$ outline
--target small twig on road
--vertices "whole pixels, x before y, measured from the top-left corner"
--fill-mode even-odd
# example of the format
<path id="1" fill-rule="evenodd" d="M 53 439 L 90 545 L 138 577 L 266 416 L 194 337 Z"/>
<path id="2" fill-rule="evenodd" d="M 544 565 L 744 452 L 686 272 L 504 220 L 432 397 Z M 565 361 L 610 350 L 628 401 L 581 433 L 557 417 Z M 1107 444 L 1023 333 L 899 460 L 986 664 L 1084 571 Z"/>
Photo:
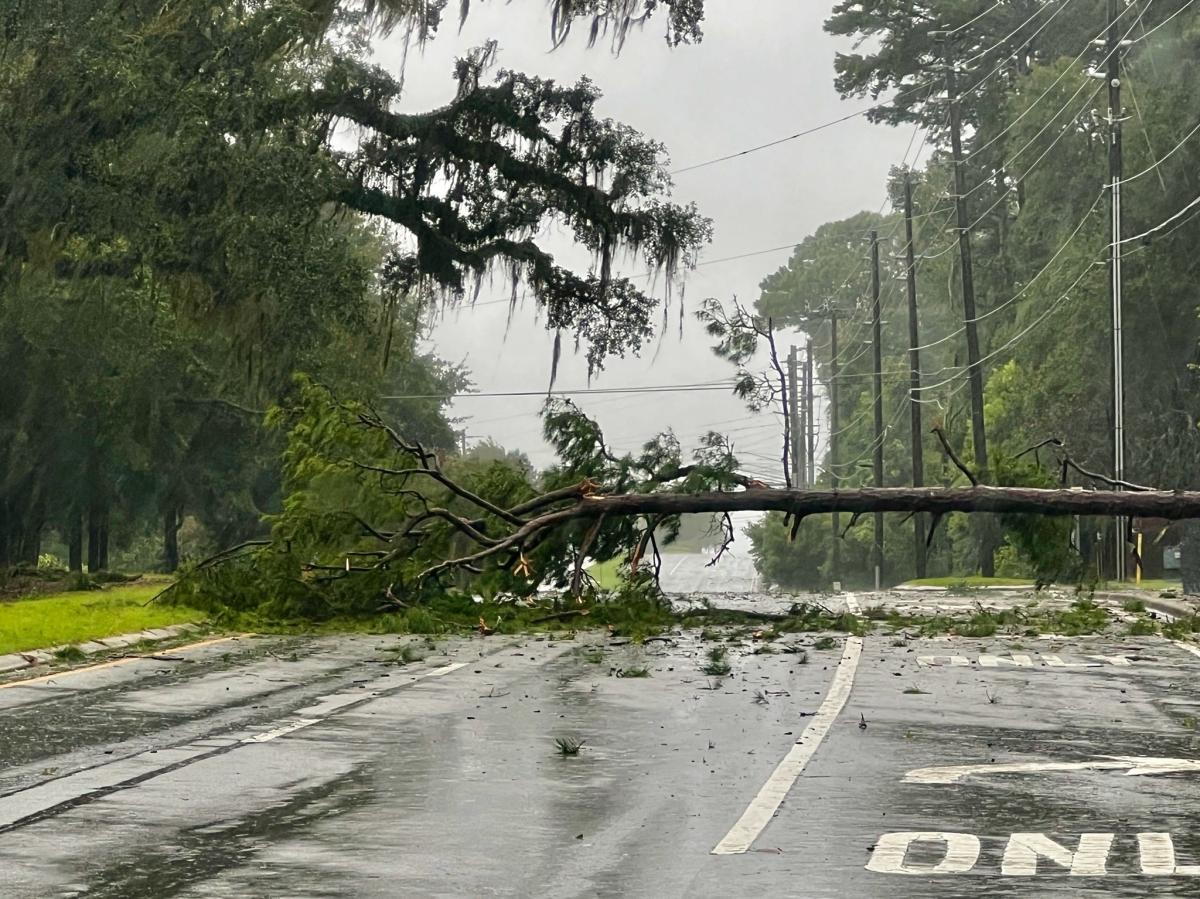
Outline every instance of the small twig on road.
<path id="1" fill-rule="evenodd" d="M 556 620 L 562 620 L 574 616 L 588 616 L 589 610 L 581 608 L 575 608 L 549 614 L 535 619 L 531 619 L 530 624 L 538 624 Z"/>

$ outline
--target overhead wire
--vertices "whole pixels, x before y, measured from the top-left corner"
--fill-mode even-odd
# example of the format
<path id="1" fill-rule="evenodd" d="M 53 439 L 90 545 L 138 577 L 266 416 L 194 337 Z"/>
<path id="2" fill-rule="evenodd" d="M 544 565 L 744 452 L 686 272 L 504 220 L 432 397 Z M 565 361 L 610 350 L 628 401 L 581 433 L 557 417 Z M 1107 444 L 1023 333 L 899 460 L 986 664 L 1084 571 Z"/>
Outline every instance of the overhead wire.
<path id="1" fill-rule="evenodd" d="M 1144 30 L 1141 37 L 1131 40 L 1129 44 L 1136 44 L 1146 39 L 1152 34 L 1167 24 L 1192 5 L 1195 0 L 1187 0 L 1174 12 L 1157 25 L 1148 30 Z"/>
<path id="2" fill-rule="evenodd" d="M 948 34 L 953 35 L 958 33 L 986 16 L 996 9 L 1005 4 L 1006 0 L 997 0 L 997 1 L 966 22 L 947 31 Z"/>
<path id="3" fill-rule="evenodd" d="M 1136 241 L 1144 239 L 1158 232 L 1169 224 L 1178 220 L 1191 210 L 1200 205 L 1200 196 L 1197 196 L 1181 209 L 1158 224 L 1138 234 L 1123 238 L 1109 243 L 1108 247 L 1121 246 Z"/>
<path id="4" fill-rule="evenodd" d="M 1177 152 L 1200 131 L 1200 121 L 1169 151 L 1150 165 L 1130 176 L 1120 179 L 1119 184 L 1124 185 L 1135 181 L 1156 170 Z M 1139 110 L 1138 115 L 1141 115 Z"/>
<path id="5" fill-rule="evenodd" d="M 1032 15 L 1031 15 L 1014 29 L 990 47 L 962 60 L 963 65 L 976 61 L 992 52 L 1005 44 L 1046 10 L 1051 8 L 1052 3 L 1044 3 L 1039 5 Z M 1041 27 L 1030 36 L 1030 40 L 1035 37 L 1069 4 L 1070 0 L 1060 0 L 1053 13 Z"/>
<path id="6" fill-rule="evenodd" d="M 938 78 L 931 78 L 905 88 L 886 101 L 873 104 L 850 113 L 804 129 L 795 133 L 741 150 L 673 170 L 668 174 L 675 175 L 682 174 L 743 157 L 793 141 L 868 114 L 873 111 L 886 108 L 900 99 L 938 82 Z M 1006 36 L 990 46 L 961 62 L 966 65 L 998 49 L 1050 6 L 1047 4 L 1038 8 L 1032 15 Z M 1040 27 L 1030 36 L 1031 40 L 1043 31 L 1072 0 L 1061 0 L 1054 11 Z M 975 91 L 1003 68 L 1003 62 L 964 93 Z M 955 33 L 966 26 L 961 26 L 949 33 Z"/>
<path id="7" fill-rule="evenodd" d="M 1138 120 L 1141 124 L 1140 132 L 1151 155 L 1155 156 L 1157 152 L 1151 140 L 1149 133 L 1134 86 L 1134 82 L 1129 76 L 1128 69 L 1126 69 L 1123 85 L 1128 88 Z M 1200 128 L 1199 122 L 1194 130 L 1170 152 L 1147 168 L 1138 173 L 1139 178 L 1150 171 L 1154 171 L 1163 194 L 1167 194 L 1167 186 L 1159 166 L 1186 142 L 1186 140 Z M 1121 179 L 1121 184 L 1126 183 L 1126 179 Z"/>
<path id="8" fill-rule="evenodd" d="M 1069 298 L 1071 291 L 1102 261 L 1092 257 L 1077 277 L 1059 297 L 1031 323 L 1003 344 L 979 359 L 977 364 L 982 365 L 1014 346 L 1030 333 L 1055 311 Z M 961 367 L 961 372 L 936 384 L 921 387 L 921 391 L 937 389 L 951 383 L 964 375 L 970 366 Z"/>
<path id="9" fill-rule="evenodd" d="M 378 398 L 386 400 L 483 398 L 502 398 L 545 396 L 633 394 L 644 393 L 669 393 L 720 390 L 729 389 L 735 383 L 731 380 L 727 381 L 701 382 L 684 384 L 670 384 L 620 388 L 583 388 L 569 389 L 509 391 L 468 391 L 428 394 L 385 395 Z"/>

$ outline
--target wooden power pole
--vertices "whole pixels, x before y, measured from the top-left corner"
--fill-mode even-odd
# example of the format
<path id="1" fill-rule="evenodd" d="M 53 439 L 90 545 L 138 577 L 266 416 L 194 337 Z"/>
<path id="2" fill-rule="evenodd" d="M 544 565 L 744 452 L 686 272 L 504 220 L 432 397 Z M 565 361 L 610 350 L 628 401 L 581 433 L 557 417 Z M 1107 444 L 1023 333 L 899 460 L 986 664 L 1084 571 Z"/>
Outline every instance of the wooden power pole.
<path id="1" fill-rule="evenodd" d="M 984 417 L 983 381 L 977 325 L 969 219 L 966 202 L 967 189 L 961 142 L 961 106 L 957 91 L 956 73 L 952 59 L 949 35 L 943 35 L 946 87 L 948 96 L 957 226 L 960 257 L 962 297 L 967 348 L 969 389 L 971 402 L 972 435 L 976 473 L 979 478 L 986 481 L 988 464 Z M 980 546 L 980 573 L 985 576 L 994 576 L 993 541 L 990 527 L 984 526 Z"/>
<path id="2" fill-rule="evenodd" d="M 788 431 L 790 435 L 790 446 L 789 467 L 792 486 L 798 488 L 805 486 L 803 476 L 806 467 L 802 460 L 803 447 L 804 443 L 801 424 L 797 347 L 793 344 L 789 350 L 787 363 L 789 400 L 788 409 Z"/>
<path id="3" fill-rule="evenodd" d="M 831 490 L 836 491 L 839 485 L 838 468 L 839 415 L 838 398 L 838 350 L 837 310 L 831 303 L 829 309 L 831 331 L 830 336 L 830 382 L 829 387 L 830 427 L 828 457 L 829 461 L 829 478 Z M 833 538 L 831 558 L 831 579 L 836 582 L 841 579 L 841 559 L 840 546 L 841 540 L 839 511 L 834 510 L 831 517 Z"/>
<path id="4" fill-rule="evenodd" d="M 872 275 L 871 279 L 874 380 L 874 457 L 873 461 L 874 487 L 879 488 L 884 487 L 883 448 L 884 438 L 882 384 L 881 310 L 880 301 L 880 266 L 878 232 L 871 228 L 870 236 Z M 884 544 L 883 515 L 878 511 L 874 516 L 874 557 L 876 590 L 881 586 L 884 566 Z"/>
<path id="5" fill-rule="evenodd" d="M 814 364 L 812 339 L 808 338 L 806 344 L 806 354 L 804 368 L 804 386 L 807 429 L 806 434 L 806 451 L 808 467 L 807 476 L 809 486 L 816 486 L 816 411 L 814 392 Z"/>
<path id="6" fill-rule="evenodd" d="M 912 187 L 910 173 L 906 171 L 904 178 L 904 203 L 906 246 L 905 260 L 908 307 L 910 382 L 911 438 L 912 483 L 914 487 L 923 487 L 923 437 L 921 407 L 921 391 L 918 314 L 915 269 L 915 256 L 913 226 Z M 914 555 L 917 578 L 926 578 L 927 569 L 925 527 L 924 516 L 920 513 L 913 515 L 914 527 Z"/>

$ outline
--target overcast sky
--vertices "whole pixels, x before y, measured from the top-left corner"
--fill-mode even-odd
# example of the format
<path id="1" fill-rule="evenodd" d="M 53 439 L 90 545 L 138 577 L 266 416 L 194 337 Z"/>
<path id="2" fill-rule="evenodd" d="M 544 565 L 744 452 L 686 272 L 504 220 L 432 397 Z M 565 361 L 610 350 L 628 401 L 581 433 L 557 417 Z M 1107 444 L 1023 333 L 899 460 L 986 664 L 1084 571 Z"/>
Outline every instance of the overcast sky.
<path id="1" fill-rule="evenodd" d="M 500 42 L 500 66 L 569 82 L 587 74 L 604 93 L 597 113 L 631 125 L 665 144 L 676 169 L 782 137 L 864 107 L 866 100 L 842 101 L 833 89 L 833 56 L 841 45 L 821 30 L 831 4 L 790 0 L 709 0 L 704 41 L 697 46 L 667 49 L 659 21 L 632 35 L 617 59 L 603 46 L 587 49 L 584 28 L 564 47 L 549 53 L 548 10 L 541 0 L 476 3 L 461 35 L 451 25 L 422 51 L 409 53 L 403 109 L 417 111 L 446 103 L 453 94 L 452 60 L 492 37 Z M 675 177 L 677 202 L 695 201 L 715 225 L 714 239 L 702 258 L 712 260 L 799 242 L 823 222 L 881 206 L 887 169 L 903 157 L 912 132 L 870 124 L 860 118 L 771 149 Z M 780 434 L 772 416 L 751 414 L 728 392 L 710 391 L 577 398 L 583 408 L 597 416 L 617 450 L 630 450 L 671 426 L 686 445 L 710 427 L 729 432 L 749 469 L 778 481 Z M 732 376 L 732 368 L 716 358 L 692 313 L 703 296 L 756 300 L 760 280 L 788 260 L 789 248 L 748 258 L 702 266 L 687 276 L 685 335 L 679 340 L 676 308 L 668 334 L 640 357 L 612 361 L 593 385 L 601 388 L 710 382 Z M 545 390 L 549 380 L 552 341 L 530 301 L 507 325 L 508 305 L 496 302 L 446 313 L 431 336 L 439 355 L 467 363 L 479 391 Z M 540 436 L 539 398 L 463 397 L 453 407 L 474 439 L 489 436 L 507 447 L 525 450 L 539 467 L 554 460 Z M 586 361 L 566 353 L 559 369 L 558 388 L 586 387 Z M 398 72 L 404 43 L 395 35 L 376 45 L 376 62 Z M 564 260 L 587 263 L 561 238 L 548 244 Z M 500 278 L 492 292 L 485 289 L 480 302 L 505 296 Z"/>

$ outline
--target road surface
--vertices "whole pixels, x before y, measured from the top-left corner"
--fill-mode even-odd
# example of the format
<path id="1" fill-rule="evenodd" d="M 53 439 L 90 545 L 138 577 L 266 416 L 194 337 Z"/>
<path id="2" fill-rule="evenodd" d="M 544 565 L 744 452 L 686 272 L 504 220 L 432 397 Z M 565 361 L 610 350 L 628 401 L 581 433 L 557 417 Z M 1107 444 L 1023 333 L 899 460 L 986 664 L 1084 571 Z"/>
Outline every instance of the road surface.
<path id="1" fill-rule="evenodd" d="M 426 644 L 404 637 L 242 638 L 169 653 L 168 661 L 133 660 L 0 688 L 0 864 L 3 899 L 196 897 L 763 896 L 1194 896 L 1200 893 L 1198 649 L 1159 638 L 920 639 L 903 633 L 819 642 L 816 634 L 782 641 L 799 652 L 758 653 L 750 638 L 731 645 L 732 676 L 717 679 L 700 672 L 711 644 L 692 634 L 638 648 L 593 636 L 569 640 L 474 638 Z M 585 741 L 574 758 L 556 752 L 558 736 Z M 397 649 L 408 642 L 427 657 L 397 665 Z M 617 676 L 644 666 L 650 677 Z"/>
<path id="2" fill-rule="evenodd" d="M 688 553 L 664 553 L 661 581 L 664 590 L 669 593 L 684 595 L 694 594 L 755 593 L 763 589 L 751 557 L 743 551 L 728 551 L 717 565 L 709 565 L 712 559 L 710 555 Z"/>

